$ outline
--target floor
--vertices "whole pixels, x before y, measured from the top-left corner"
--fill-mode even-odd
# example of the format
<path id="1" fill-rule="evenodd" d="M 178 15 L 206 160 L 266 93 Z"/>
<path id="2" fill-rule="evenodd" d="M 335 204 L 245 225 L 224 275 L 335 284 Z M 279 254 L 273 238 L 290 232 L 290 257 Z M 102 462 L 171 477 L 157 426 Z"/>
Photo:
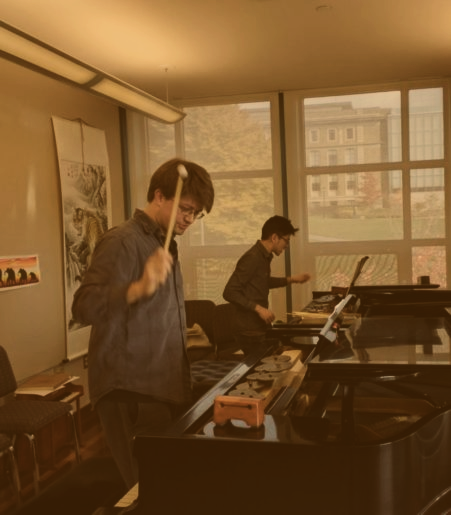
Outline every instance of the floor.
<path id="1" fill-rule="evenodd" d="M 80 449 L 82 461 L 92 457 L 103 456 L 108 456 L 109 452 L 105 442 L 100 424 L 96 415 L 89 405 L 81 410 L 82 438 Z M 71 447 L 64 447 L 57 452 L 53 467 L 41 468 L 41 480 L 40 485 L 42 491 L 63 475 L 70 471 L 75 465 L 75 454 Z M 0 459 L 0 515 L 13 515 L 17 508 L 17 503 L 9 476 L 8 471 L 7 463 Z M 26 470 L 20 470 L 21 490 L 21 498 L 22 502 L 26 502 L 34 495 L 32 481 L 32 474 Z"/>

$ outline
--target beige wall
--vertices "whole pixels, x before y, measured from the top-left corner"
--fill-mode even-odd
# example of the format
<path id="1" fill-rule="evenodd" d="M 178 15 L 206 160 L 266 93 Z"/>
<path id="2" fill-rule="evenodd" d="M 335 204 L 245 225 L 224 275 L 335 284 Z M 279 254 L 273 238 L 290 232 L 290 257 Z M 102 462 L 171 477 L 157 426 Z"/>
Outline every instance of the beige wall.
<path id="1" fill-rule="evenodd" d="M 0 256 L 39 255 L 42 281 L 38 285 L 0 292 L 0 345 L 6 347 L 18 380 L 60 364 L 66 356 L 64 298 L 63 247 L 59 174 L 51 120 L 52 115 L 69 119 L 81 119 L 88 124 L 105 131 L 110 164 L 113 224 L 123 221 L 124 213 L 118 108 L 95 96 L 0 59 L 0 203 Z M 80 361 L 68 365 L 69 371 L 85 374 Z"/>

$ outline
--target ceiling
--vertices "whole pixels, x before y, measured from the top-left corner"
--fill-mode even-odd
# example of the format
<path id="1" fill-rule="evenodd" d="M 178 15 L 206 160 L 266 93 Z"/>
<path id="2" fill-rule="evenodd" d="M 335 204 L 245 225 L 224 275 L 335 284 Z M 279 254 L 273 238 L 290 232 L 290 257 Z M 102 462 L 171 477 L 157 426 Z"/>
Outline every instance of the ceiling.
<path id="1" fill-rule="evenodd" d="M 0 19 L 84 62 L 165 100 L 173 101 L 181 99 L 367 84 L 422 78 L 451 76 L 451 0 L 0 0 Z"/>

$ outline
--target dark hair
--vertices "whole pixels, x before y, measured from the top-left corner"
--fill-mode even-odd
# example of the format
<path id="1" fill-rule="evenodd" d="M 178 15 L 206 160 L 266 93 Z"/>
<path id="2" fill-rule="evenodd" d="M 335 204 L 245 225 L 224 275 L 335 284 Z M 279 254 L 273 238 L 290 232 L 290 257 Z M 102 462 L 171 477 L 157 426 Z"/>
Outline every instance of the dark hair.
<path id="1" fill-rule="evenodd" d="M 294 228 L 290 220 L 284 217 L 276 215 L 267 220 L 263 225 L 262 230 L 261 239 L 264 240 L 268 239 L 273 235 L 271 234 L 276 234 L 280 237 L 286 235 L 294 235 L 298 230 L 298 228 Z"/>
<path id="2" fill-rule="evenodd" d="M 151 178 L 147 194 L 147 201 L 152 202 L 156 189 L 160 189 L 165 198 L 170 199 L 174 197 L 179 174 L 177 168 L 178 164 L 183 164 L 188 172 L 188 177 L 183 180 L 182 196 L 190 196 L 208 213 L 211 211 L 214 200 L 214 190 L 210 175 L 204 168 L 195 163 L 178 158 L 174 158 L 162 164 L 153 174 Z"/>

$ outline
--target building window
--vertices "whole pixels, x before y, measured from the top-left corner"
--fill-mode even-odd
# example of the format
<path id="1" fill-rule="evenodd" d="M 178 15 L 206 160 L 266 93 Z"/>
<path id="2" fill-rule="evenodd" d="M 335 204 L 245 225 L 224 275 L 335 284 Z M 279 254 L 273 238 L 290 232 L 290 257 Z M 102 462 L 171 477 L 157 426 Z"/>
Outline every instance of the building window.
<path id="1" fill-rule="evenodd" d="M 346 140 L 354 140 L 354 128 L 349 128 L 349 127 L 345 129 Z"/>
<path id="2" fill-rule="evenodd" d="M 329 175 L 329 190 L 334 191 L 338 190 L 338 176 L 334 174 L 335 175 Z"/>
<path id="3" fill-rule="evenodd" d="M 401 146 L 401 91 L 388 91 L 384 92 L 323 97 L 305 98 L 303 105 L 303 123 L 307 132 L 314 125 L 315 129 L 323 131 L 328 135 L 327 142 L 335 149 L 339 148 L 340 152 L 337 156 L 337 165 L 350 164 L 370 164 L 396 162 L 401 160 L 400 152 Z M 353 151 L 345 152 L 349 147 L 349 141 L 345 136 L 344 141 L 339 141 L 337 134 L 337 125 L 342 124 L 348 125 L 351 118 L 356 128 L 353 141 Z M 304 143 L 307 154 L 310 149 L 311 142 L 307 137 Z M 328 151 L 327 144 L 323 150 Z M 438 102 L 434 98 L 434 105 Z M 421 103 L 417 99 L 416 104 Z"/>
<path id="4" fill-rule="evenodd" d="M 315 150 L 313 150 L 309 152 L 309 160 L 310 158 L 309 166 L 313 167 L 320 166 L 320 152 Z"/>
<path id="5" fill-rule="evenodd" d="M 356 149 L 354 148 L 346 148 L 344 152 L 345 152 L 345 155 L 344 160 L 345 164 L 353 164 L 357 162 L 356 155 Z"/>
<path id="6" fill-rule="evenodd" d="M 319 176 L 313 176 L 311 179 L 311 188 L 312 192 L 320 192 L 321 189 L 320 178 Z"/>
<path id="7" fill-rule="evenodd" d="M 310 132 L 310 142 L 313 143 L 318 143 L 319 141 L 319 133 L 318 129 L 311 129 Z"/>
<path id="8" fill-rule="evenodd" d="M 356 181 L 357 179 L 356 174 L 347 174 L 346 179 L 346 189 L 352 191 L 354 191 L 356 188 Z"/>
<path id="9" fill-rule="evenodd" d="M 335 142 L 336 140 L 336 129 L 332 128 L 327 130 L 328 137 L 328 141 L 331 142 Z"/>
<path id="10" fill-rule="evenodd" d="M 337 151 L 332 149 L 333 150 L 328 150 L 327 155 L 328 162 L 328 166 L 334 166 L 338 164 L 338 156 Z"/>

